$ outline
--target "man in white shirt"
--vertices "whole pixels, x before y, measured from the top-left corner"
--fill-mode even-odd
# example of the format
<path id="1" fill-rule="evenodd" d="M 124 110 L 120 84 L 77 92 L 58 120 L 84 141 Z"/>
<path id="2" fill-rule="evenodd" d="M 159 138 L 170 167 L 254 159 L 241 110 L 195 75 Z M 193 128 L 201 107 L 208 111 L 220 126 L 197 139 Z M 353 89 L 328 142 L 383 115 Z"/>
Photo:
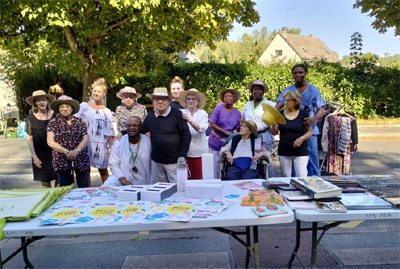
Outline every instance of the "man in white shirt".
<path id="1" fill-rule="evenodd" d="M 127 134 L 123 136 L 120 140 L 115 141 L 112 147 L 109 162 L 112 173 L 108 178 L 103 185 L 106 186 L 117 186 L 137 184 L 150 184 L 150 179 L 151 157 L 150 159 L 151 145 L 150 140 L 146 135 L 140 134 L 142 123 L 142 119 L 136 116 L 132 116 L 127 119 L 126 128 L 127 126 Z"/>
<path id="2" fill-rule="evenodd" d="M 262 80 L 256 80 L 248 85 L 248 89 L 250 90 L 251 94 L 253 100 L 248 101 L 243 108 L 242 113 L 242 119 L 250 120 L 256 123 L 257 127 L 257 131 L 262 140 L 266 147 L 269 152 L 272 152 L 272 148 L 274 143 L 274 138 L 270 132 L 269 127 L 262 121 L 262 117 L 264 113 L 263 106 L 261 105 L 266 104 L 270 105 L 274 107 L 276 103 L 268 100 L 264 98 L 264 94 L 268 91 L 268 87 L 264 84 Z"/>

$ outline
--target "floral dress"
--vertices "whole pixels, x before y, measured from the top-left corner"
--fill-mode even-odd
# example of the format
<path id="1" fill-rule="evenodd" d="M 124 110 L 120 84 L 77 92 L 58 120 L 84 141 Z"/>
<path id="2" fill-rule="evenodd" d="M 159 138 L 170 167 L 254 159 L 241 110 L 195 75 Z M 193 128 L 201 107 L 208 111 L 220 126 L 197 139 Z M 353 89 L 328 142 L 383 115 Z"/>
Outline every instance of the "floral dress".
<path id="1" fill-rule="evenodd" d="M 80 117 L 85 123 L 87 127 L 87 133 L 89 137 L 88 149 L 90 160 L 90 166 L 97 168 L 104 169 L 108 167 L 109 147 L 108 141 L 108 137 L 112 137 L 116 135 L 115 134 L 112 123 L 112 114 L 111 110 L 107 108 L 99 109 L 92 108 L 88 103 L 84 102 L 80 104 L 80 111 L 74 116 Z"/>

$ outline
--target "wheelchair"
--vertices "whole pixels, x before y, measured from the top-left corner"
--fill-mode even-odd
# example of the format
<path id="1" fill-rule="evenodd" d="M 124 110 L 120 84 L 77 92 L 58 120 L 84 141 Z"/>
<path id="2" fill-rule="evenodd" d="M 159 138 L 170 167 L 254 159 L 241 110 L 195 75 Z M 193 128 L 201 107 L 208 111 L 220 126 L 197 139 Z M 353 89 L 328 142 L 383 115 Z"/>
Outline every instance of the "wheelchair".
<path id="1" fill-rule="evenodd" d="M 257 162 L 257 168 L 258 174 L 257 178 L 260 179 L 268 179 L 268 174 L 270 167 L 268 166 L 272 166 L 272 160 L 268 152 L 268 156 L 262 156 Z M 221 173 L 221 179 L 224 180 L 230 180 L 226 178 L 228 169 L 230 165 L 227 160 L 227 157 L 225 153 L 223 153 L 222 152 L 220 161 Z"/>

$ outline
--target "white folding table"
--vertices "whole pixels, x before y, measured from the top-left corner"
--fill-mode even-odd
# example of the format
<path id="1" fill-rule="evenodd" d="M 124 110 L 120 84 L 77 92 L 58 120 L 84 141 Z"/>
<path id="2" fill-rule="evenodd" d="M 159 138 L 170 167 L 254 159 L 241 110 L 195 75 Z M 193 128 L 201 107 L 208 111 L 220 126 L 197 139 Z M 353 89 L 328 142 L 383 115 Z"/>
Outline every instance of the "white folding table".
<path id="1" fill-rule="evenodd" d="M 316 268 L 317 256 L 317 248 L 325 233 L 330 229 L 346 222 L 353 221 L 393 219 L 400 219 L 400 209 L 376 209 L 374 210 L 349 210 L 345 213 L 321 213 L 316 210 L 295 210 L 296 226 L 296 243 L 289 262 L 289 268 L 291 268 L 294 258 L 297 257 L 297 252 L 300 246 L 300 236 L 302 231 L 311 231 L 311 268 Z M 302 228 L 301 226 L 302 222 L 307 222 L 312 224 L 312 228 Z M 328 224 L 318 224 L 322 222 L 328 222 Z M 321 229 L 322 233 L 318 237 L 318 233 Z"/>
<path id="2" fill-rule="evenodd" d="M 1 265 L 5 264 L 9 260 L 22 251 L 24 260 L 27 268 L 33 268 L 32 264 L 29 260 L 27 250 L 28 245 L 37 240 L 47 236 L 75 235 L 105 233 L 124 232 L 151 231 L 158 231 L 201 228 L 212 228 L 218 231 L 228 234 L 246 247 L 246 267 L 248 267 L 250 256 L 254 257 L 256 268 L 260 267 L 259 245 L 258 238 L 258 225 L 264 225 L 286 223 L 290 223 L 294 221 L 294 212 L 288 208 L 288 213 L 275 215 L 262 218 L 257 216 L 252 212 L 251 207 L 240 206 L 241 197 L 237 202 L 217 216 L 203 219 L 197 218 L 193 218 L 188 222 L 168 222 L 156 221 L 141 223 L 115 223 L 99 224 L 95 223 L 81 224 L 69 224 L 61 226 L 55 225 L 49 225 L 45 226 L 39 225 L 40 220 L 37 218 L 22 222 L 8 222 L 4 228 L 4 234 L 5 238 L 21 238 L 21 246 L 17 250 L 4 260 L 1 259 Z M 224 195 L 233 194 L 246 195 L 249 191 L 240 189 L 232 184 L 240 181 L 225 181 L 223 188 Z M 227 228 L 245 226 L 245 231 L 235 231 Z M 252 180 L 261 185 L 262 179 Z M 177 193 L 173 197 L 180 197 L 184 193 Z M 246 239 L 242 240 L 238 235 L 245 235 Z"/>

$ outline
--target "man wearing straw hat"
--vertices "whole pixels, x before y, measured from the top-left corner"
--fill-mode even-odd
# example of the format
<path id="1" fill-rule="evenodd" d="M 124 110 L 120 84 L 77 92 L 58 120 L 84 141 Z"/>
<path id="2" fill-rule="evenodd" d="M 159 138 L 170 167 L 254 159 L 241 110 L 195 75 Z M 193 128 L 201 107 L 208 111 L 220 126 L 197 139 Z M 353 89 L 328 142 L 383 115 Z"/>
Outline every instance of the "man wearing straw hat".
<path id="1" fill-rule="evenodd" d="M 273 107 L 275 106 L 275 103 L 264 98 L 264 93 L 268 92 L 268 88 L 262 80 L 256 80 L 249 84 L 248 88 L 250 91 L 253 100 L 248 101 L 243 108 L 242 113 L 242 119 L 250 120 L 256 123 L 259 136 L 262 138 L 262 142 L 265 144 L 268 151 L 271 153 L 274 142 L 274 138 L 270 132 L 270 127 L 265 124 L 262 119 L 264 113 L 263 104 L 267 104 Z"/>
<path id="2" fill-rule="evenodd" d="M 167 88 L 158 87 L 153 89 L 153 94 L 147 94 L 146 96 L 150 98 L 155 109 L 149 113 L 143 123 L 142 133 L 150 133 L 151 147 L 152 147 L 151 154 L 152 163 L 151 176 L 151 182 L 176 182 L 177 174 L 177 166 L 178 158 L 185 158 L 189 149 L 191 139 L 191 135 L 187 124 L 182 115 L 181 110 L 170 107 L 170 97 Z"/>

